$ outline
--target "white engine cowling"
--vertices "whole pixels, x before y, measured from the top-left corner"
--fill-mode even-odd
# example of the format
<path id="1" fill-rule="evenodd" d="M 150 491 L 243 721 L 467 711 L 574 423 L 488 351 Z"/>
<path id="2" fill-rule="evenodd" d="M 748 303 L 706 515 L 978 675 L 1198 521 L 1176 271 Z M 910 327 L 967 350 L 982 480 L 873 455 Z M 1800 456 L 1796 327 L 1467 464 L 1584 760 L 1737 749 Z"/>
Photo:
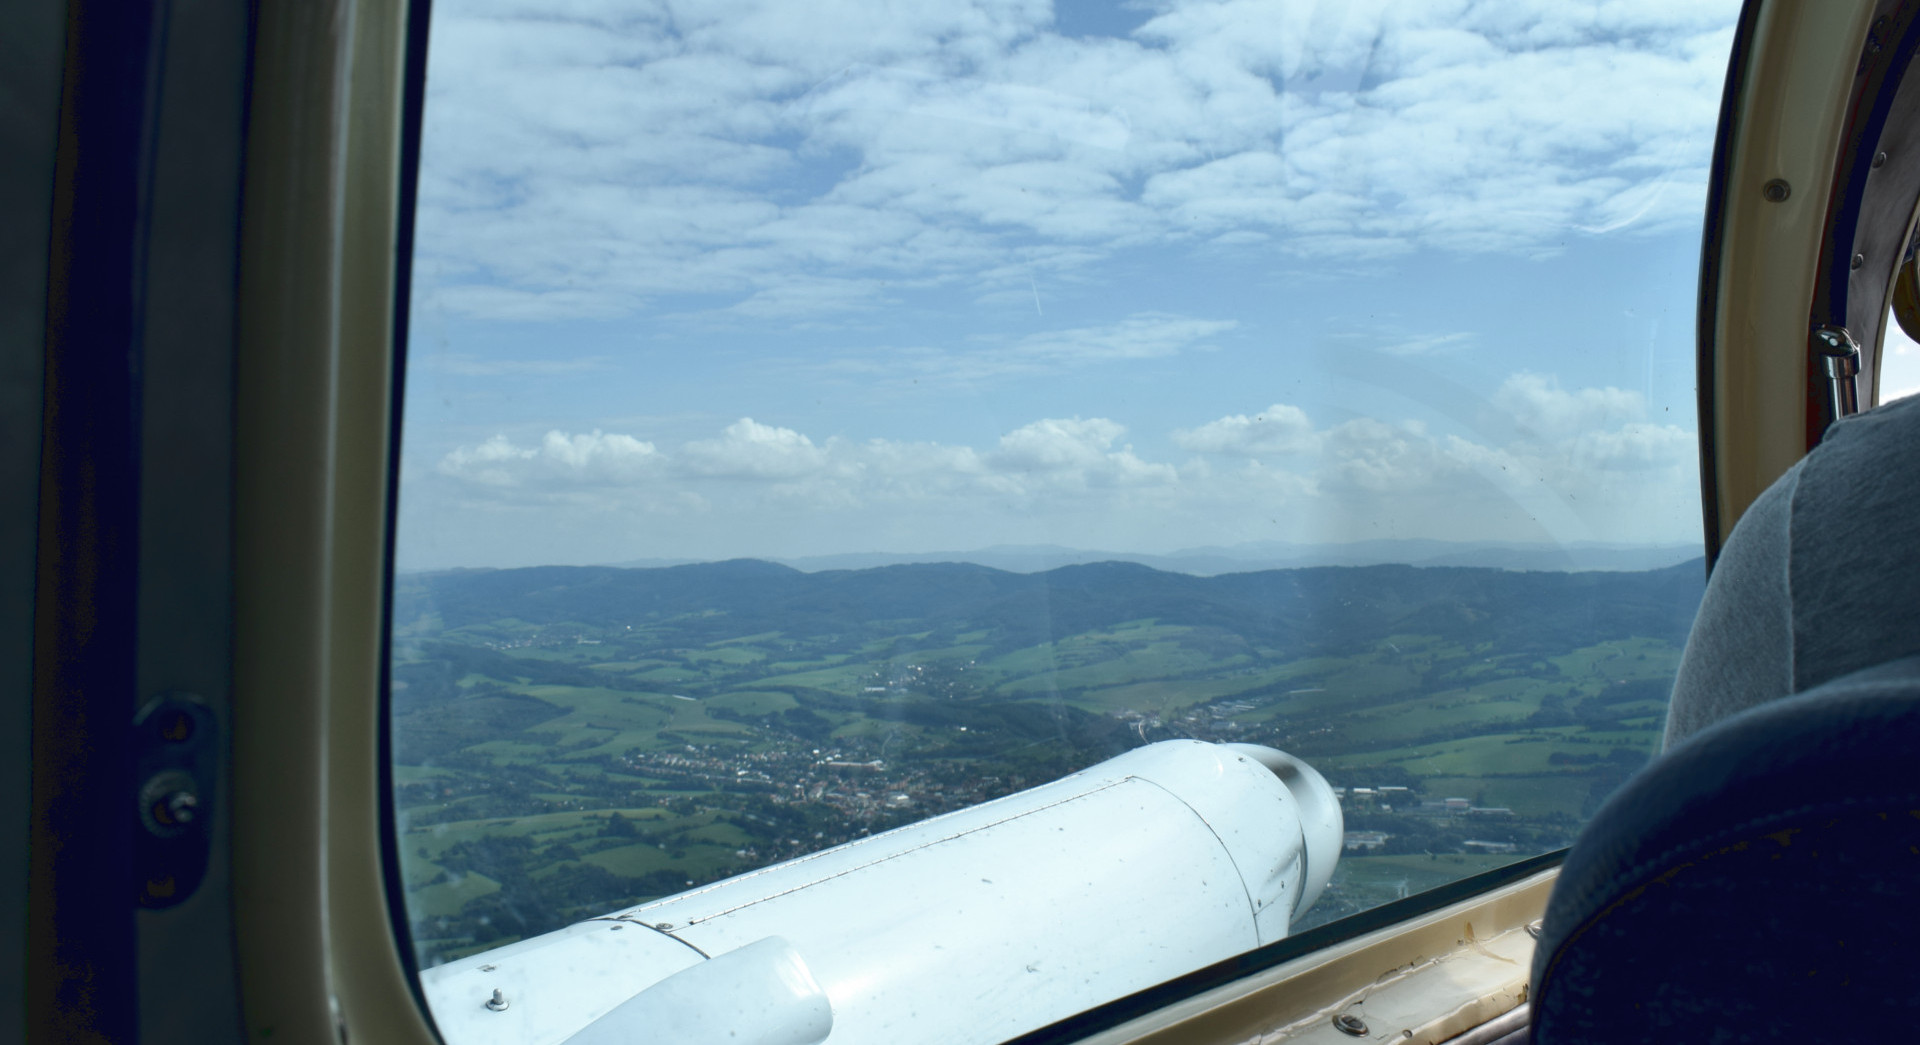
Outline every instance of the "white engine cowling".
<path id="1" fill-rule="evenodd" d="M 992 1044 L 1281 938 L 1324 888 L 1340 853 L 1343 820 L 1335 794 L 1319 774 L 1294 757 L 1260 746 L 1172 740 L 1143 747 L 1043 786 L 742 875 L 424 971 L 421 979 L 436 1022 L 450 1045 L 583 1045 L 621 1041 L 726 1041 L 734 1045 L 875 1044 L 905 1041 Z"/>

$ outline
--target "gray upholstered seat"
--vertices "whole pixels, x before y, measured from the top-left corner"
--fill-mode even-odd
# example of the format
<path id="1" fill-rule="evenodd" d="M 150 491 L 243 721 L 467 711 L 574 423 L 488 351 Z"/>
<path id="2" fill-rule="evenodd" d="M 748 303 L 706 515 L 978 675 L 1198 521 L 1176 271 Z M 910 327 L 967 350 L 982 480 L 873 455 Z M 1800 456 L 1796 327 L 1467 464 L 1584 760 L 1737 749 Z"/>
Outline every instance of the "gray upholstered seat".
<path id="1" fill-rule="evenodd" d="M 1920 652 L 1920 397 L 1896 401 L 1836 423 L 1818 448 L 1769 488 L 1734 527 L 1712 576 L 1676 679 L 1666 736 L 1668 748 L 1705 727 L 1738 712 L 1861 669 Z"/>
<path id="2" fill-rule="evenodd" d="M 1920 1010 L 1912 959 L 1920 933 L 1920 775 L 1912 771 L 1912 754 L 1920 749 L 1920 656 L 1855 673 L 1800 695 L 1769 703 L 1702 730 L 1627 783 L 1590 823 L 1567 858 L 1551 899 L 1532 969 L 1533 1040 L 1542 1045 L 1565 1042 L 1825 1041 L 1912 1024 Z"/>
<path id="3" fill-rule="evenodd" d="M 1566 859 L 1546 916 L 1531 980 L 1535 1042 L 1826 1040 L 1909 1027 L 1920 1013 L 1920 987 L 1910 970 L 1920 936 L 1920 605 L 1920 399 L 1897 402 L 1836 424 L 1819 447 L 1764 494 L 1733 532 L 1708 588 L 1676 681 L 1664 755 L 1619 791 L 1590 823 Z"/>

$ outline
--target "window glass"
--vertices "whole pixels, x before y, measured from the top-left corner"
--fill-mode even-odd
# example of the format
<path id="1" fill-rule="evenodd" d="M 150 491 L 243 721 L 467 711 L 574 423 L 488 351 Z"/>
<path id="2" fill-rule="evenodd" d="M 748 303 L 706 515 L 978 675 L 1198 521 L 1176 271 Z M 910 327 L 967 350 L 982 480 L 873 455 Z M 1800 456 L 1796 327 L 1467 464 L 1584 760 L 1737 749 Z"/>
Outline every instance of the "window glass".
<path id="1" fill-rule="evenodd" d="M 1879 389 L 1878 402 L 1883 403 L 1920 392 L 1920 347 L 1902 328 L 1890 308 L 1884 323 L 1884 333 L 1880 356 Z"/>
<path id="2" fill-rule="evenodd" d="M 1737 4 L 982 0 L 837 3 L 440 0 L 432 25 L 400 492 L 391 729 L 405 904 L 425 968 L 1036 786 L 1148 744 L 1181 739 L 1266 745 L 1305 760 L 1337 788 L 1345 823 L 1333 878 L 1293 931 L 1560 846 L 1656 748 L 1675 663 L 1703 586 L 1692 363 L 1694 301 L 1705 182 Z"/>

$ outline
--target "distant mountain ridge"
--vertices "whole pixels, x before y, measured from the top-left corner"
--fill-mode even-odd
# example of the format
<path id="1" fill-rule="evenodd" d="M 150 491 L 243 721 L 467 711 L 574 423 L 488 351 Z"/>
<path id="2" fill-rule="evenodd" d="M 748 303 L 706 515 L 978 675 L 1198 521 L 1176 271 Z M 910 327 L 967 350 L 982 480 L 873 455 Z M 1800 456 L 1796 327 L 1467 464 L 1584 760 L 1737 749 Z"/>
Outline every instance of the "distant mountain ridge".
<path id="1" fill-rule="evenodd" d="M 1674 565 L 1701 556 L 1699 544 L 1632 545 L 1580 542 L 1564 545 L 1518 542 L 1459 542 L 1419 539 L 1382 539 L 1329 544 L 1298 544 L 1277 541 L 1184 549 L 1162 555 L 1078 549 L 1055 545 L 999 545 L 975 550 L 914 553 L 871 552 L 772 559 L 807 573 L 921 563 L 969 563 L 1017 573 L 1043 572 L 1063 566 L 1110 562 L 1133 562 L 1160 570 L 1200 576 L 1314 566 L 1367 566 L 1371 565 L 1464 566 L 1514 570 L 1605 571 L 1641 571 Z M 691 559 L 647 559 L 608 564 L 625 568 L 656 568 L 694 564 Z"/>
<path id="2" fill-rule="evenodd" d="M 1683 642 L 1705 584 L 1700 561 L 1640 572 L 1525 572 L 1475 567 L 1323 566 L 1199 576 L 1125 562 L 1070 565 L 1039 573 L 1018 573 L 965 563 L 900 564 L 867 569 L 808 572 L 763 560 L 735 560 L 650 569 L 558 566 L 404 576 L 396 587 L 396 624 L 430 619 L 447 629 L 511 620 L 539 626 L 571 625 L 607 629 L 653 624 L 683 630 L 690 644 L 773 631 L 793 635 L 892 635 L 906 622 L 931 633 L 987 628 L 995 645 L 1014 648 L 1144 619 L 1236 634 L 1258 643 L 1302 651 L 1342 648 L 1399 634 L 1436 634 L 1467 642 L 1499 636 L 1504 643 L 1564 650 L 1571 635 L 1583 643 L 1635 635 Z"/>

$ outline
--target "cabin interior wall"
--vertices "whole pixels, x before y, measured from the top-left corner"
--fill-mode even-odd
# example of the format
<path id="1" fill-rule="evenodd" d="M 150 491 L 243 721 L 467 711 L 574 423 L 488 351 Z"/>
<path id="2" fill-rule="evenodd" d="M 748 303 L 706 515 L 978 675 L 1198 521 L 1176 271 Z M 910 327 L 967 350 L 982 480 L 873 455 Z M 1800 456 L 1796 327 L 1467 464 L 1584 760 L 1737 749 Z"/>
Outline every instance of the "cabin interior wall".
<path id="1" fill-rule="evenodd" d="M 33 598 L 48 251 L 66 12 L 64 3 L 39 3 L 9 12 L 6 32 L 0 34 L 0 141 L 15 143 L 0 151 L 0 199 L 6 199 L 7 220 L 0 222 L 0 694 L 0 791 L 0 864 L 0 984 L 0 1042 L 24 1033 L 24 978 L 29 816 Z"/>
<path id="2" fill-rule="evenodd" d="M 155 144 L 151 176 L 141 406 L 141 537 L 137 690 L 143 703 L 169 693 L 190 694 L 221 722 L 220 737 L 230 736 L 231 700 L 233 379 L 240 198 L 251 11 L 245 0 L 171 0 L 160 30 Z M 206 877 L 181 903 L 138 915 L 141 1040 L 216 1043 L 241 1040 L 232 923 L 228 770 L 223 756 L 208 789 L 212 855 Z"/>
<path id="3" fill-rule="evenodd" d="M 1715 547 L 1757 496 L 1807 452 L 1803 418 L 1807 388 L 1807 325 L 1833 174 L 1832 161 L 1842 146 L 1854 71 L 1876 9 L 1871 0 L 1837 3 L 1772 0 L 1761 7 L 1731 139 L 1733 146 L 1723 213 L 1714 343 L 1705 345 L 1712 389 L 1710 422 L 1719 533 L 1708 538 Z M 1783 200 L 1767 199 L 1765 186 L 1776 179 L 1791 187 Z"/>

